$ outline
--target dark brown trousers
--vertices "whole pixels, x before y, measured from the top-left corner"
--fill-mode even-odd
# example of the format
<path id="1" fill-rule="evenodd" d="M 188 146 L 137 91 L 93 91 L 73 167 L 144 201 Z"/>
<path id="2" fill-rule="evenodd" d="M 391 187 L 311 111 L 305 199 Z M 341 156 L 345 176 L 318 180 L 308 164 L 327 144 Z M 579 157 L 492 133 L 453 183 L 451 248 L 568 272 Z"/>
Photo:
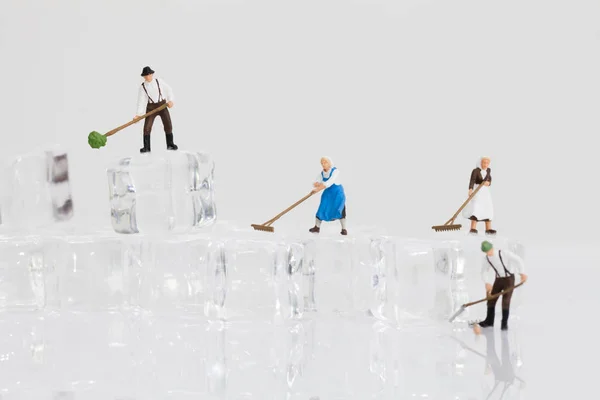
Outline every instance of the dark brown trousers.
<path id="1" fill-rule="evenodd" d="M 491 294 L 493 295 L 498 293 L 509 288 L 513 287 L 515 282 L 515 275 L 510 275 L 512 276 L 496 278 L 493 285 Z M 513 291 L 510 291 L 502 296 L 502 310 L 509 310 Z M 488 307 L 495 307 L 499 297 L 495 298 L 487 302 Z"/>
<path id="2" fill-rule="evenodd" d="M 172 134 L 172 124 L 168 108 L 166 108 L 161 111 L 155 114 L 149 116 L 145 118 L 143 133 L 145 135 L 150 135 L 154 121 L 157 116 L 160 116 L 166 134 Z M 165 104 L 166 100 L 163 100 L 157 103 L 148 103 L 146 110 L 147 113 Z"/>

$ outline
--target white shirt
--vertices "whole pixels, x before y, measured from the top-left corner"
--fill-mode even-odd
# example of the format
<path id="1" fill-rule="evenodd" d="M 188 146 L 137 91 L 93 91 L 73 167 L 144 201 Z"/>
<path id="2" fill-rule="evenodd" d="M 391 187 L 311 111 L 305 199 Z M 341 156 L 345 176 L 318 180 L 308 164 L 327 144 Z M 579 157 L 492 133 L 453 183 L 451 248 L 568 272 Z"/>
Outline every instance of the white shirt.
<path id="1" fill-rule="evenodd" d="M 146 113 L 146 107 L 150 97 L 155 103 L 159 102 L 159 92 L 157 82 L 156 84 L 157 79 L 155 76 L 151 82 L 143 82 L 144 88 L 140 85 L 138 94 L 137 115 L 142 115 Z M 174 100 L 173 92 L 171 88 L 162 78 L 158 78 L 160 89 L 162 96 L 161 100 L 164 99 L 169 102 Z M 146 92 L 144 89 L 145 86 Z M 148 96 L 146 93 L 147 90 Z"/>
<path id="2" fill-rule="evenodd" d="M 514 274 L 520 274 L 524 273 L 524 262 L 519 256 L 507 250 L 495 249 L 494 254 L 495 255 L 489 256 L 489 260 L 502 278 L 507 276 L 498 253 L 500 252 L 505 266 L 509 273 Z M 482 262 L 482 277 L 485 283 L 493 284 L 493 283 L 496 278 L 496 273 L 488 261 L 488 257 L 484 255 Z"/>
<path id="3" fill-rule="evenodd" d="M 323 183 L 326 187 L 327 188 L 334 184 L 336 184 L 340 185 L 341 183 L 339 176 L 339 171 L 337 168 L 332 175 L 331 170 L 327 172 L 322 171 L 326 178 L 329 177 L 328 181 L 324 181 L 322 176 L 320 172 L 318 176 L 316 182 L 321 183 Z"/>

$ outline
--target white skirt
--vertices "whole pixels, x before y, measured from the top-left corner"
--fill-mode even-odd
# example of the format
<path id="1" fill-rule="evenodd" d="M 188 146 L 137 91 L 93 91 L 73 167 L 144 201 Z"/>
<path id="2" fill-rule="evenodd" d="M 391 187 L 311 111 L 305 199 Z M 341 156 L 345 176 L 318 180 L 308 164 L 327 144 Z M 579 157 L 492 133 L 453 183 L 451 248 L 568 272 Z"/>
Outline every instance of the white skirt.
<path id="1" fill-rule="evenodd" d="M 493 218 L 493 205 L 490 187 L 488 186 L 483 186 L 462 211 L 462 216 L 468 219 L 473 216 L 479 221 L 487 219 L 491 221 Z M 473 190 L 477 189 L 478 185 L 475 185 Z"/>

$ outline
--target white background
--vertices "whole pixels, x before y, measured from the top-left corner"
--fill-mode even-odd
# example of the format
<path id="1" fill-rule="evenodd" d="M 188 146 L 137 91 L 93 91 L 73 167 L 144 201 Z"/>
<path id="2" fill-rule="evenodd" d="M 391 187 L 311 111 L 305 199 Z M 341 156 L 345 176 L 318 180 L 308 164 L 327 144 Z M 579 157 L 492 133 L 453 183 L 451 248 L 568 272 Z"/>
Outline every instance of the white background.
<path id="1" fill-rule="evenodd" d="M 216 160 L 218 210 L 220 218 L 245 224 L 264 222 L 309 191 L 322 155 L 330 155 L 342 173 L 347 194 L 349 230 L 361 225 L 379 225 L 398 234 L 416 236 L 431 233 L 431 226 L 444 223 L 466 198 L 470 173 L 479 155 L 491 155 L 496 229 L 502 234 L 518 238 L 571 239 L 598 235 L 596 151 L 600 100 L 600 4 L 597 0 L 441 1 L 235 1 L 131 0 L 79 1 L 4 0 L 0 14 L 0 59 L 2 140 L 0 157 L 3 161 L 33 148 L 59 143 L 69 147 L 77 215 L 99 226 L 108 224 L 106 170 L 108 160 L 136 154 L 141 146 L 141 122 L 111 137 L 106 148 L 92 150 L 86 142 L 90 130 L 105 132 L 133 118 L 142 67 L 149 65 L 173 87 L 176 99 L 172 114 L 176 142 L 182 150 L 208 150 Z M 319 199 L 313 198 L 276 224 L 280 228 L 310 229 Z M 161 124 L 157 119 L 152 138 L 154 151 L 164 151 L 165 144 Z"/>

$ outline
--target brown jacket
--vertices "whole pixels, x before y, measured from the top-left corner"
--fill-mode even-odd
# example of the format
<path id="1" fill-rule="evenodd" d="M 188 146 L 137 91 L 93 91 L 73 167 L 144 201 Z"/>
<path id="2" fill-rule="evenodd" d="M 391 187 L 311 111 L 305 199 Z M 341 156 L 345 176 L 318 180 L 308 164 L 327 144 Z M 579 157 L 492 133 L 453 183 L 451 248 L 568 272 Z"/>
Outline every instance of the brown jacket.
<path id="1" fill-rule="evenodd" d="M 491 186 L 492 179 L 491 174 L 491 169 L 487 167 L 487 174 L 485 179 L 482 178 L 481 172 L 481 168 L 476 168 L 472 171 L 469 184 L 469 189 L 473 189 L 475 184 L 480 185 L 484 180 L 489 182 Z"/>

